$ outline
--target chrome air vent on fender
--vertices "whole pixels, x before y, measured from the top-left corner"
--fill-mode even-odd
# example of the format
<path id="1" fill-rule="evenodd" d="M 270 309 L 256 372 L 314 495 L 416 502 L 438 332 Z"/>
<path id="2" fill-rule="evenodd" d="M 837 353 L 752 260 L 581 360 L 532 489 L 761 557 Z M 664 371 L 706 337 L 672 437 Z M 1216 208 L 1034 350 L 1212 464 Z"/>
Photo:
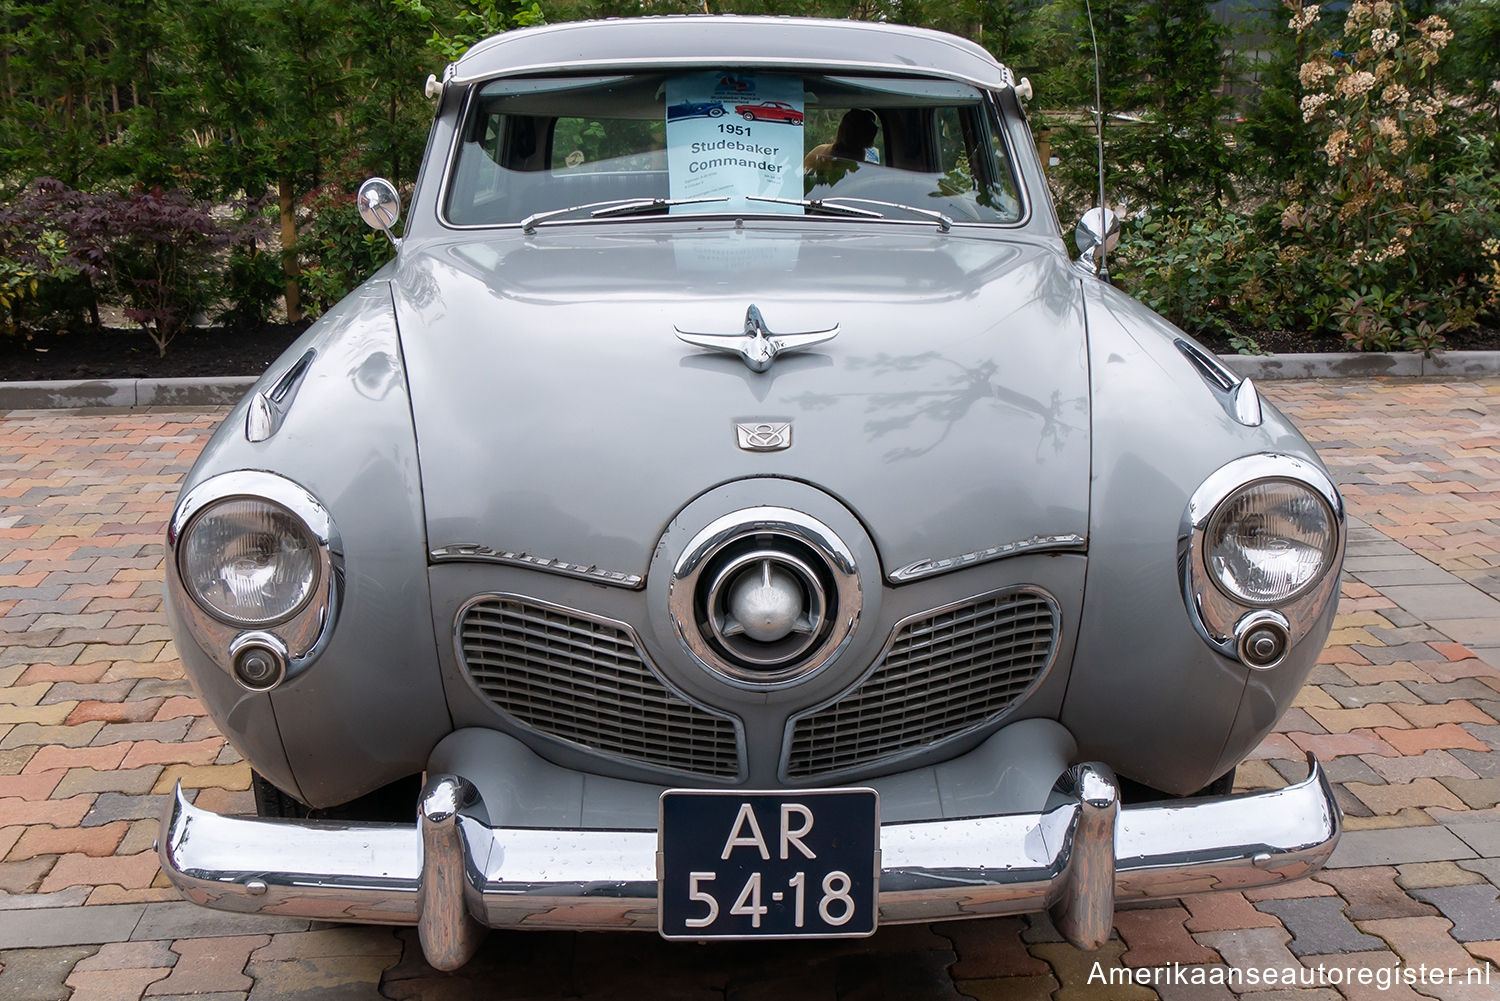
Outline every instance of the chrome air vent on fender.
<path id="1" fill-rule="evenodd" d="M 1058 607 L 1051 597 L 1035 589 L 1022 589 L 991 594 L 913 616 L 897 626 L 886 649 L 870 673 L 827 706 L 795 718 L 789 726 L 783 773 L 790 780 L 830 775 L 898 757 L 973 730 L 1006 714 L 1040 681 L 1053 659 L 1060 626 Z"/>
<path id="2" fill-rule="evenodd" d="M 468 602 L 458 614 L 456 628 L 459 659 L 473 684 L 492 705 L 531 730 L 614 757 L 659 768 L 719 779 L 735 779 L 741 775 L 741 739 L 736 719 L 694 706 L 671 689 L 652 671 L 628 626 L 554 605 L 510 595 L 483 595 Z"/>

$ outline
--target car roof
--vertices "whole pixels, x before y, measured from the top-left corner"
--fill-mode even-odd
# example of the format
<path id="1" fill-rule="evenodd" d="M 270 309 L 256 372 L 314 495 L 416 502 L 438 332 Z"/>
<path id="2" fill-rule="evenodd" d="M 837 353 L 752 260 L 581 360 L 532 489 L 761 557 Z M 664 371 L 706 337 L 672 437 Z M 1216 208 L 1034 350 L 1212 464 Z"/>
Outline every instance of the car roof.
<path id="1" fill-rule="evenodd" d="M 850 73 L 873 72 L 936 77 L 962 81 L 992 90 L 1010 87 L 1015 82 L 1012 73 L 979 45 L 950 34 L 915 27 L 858 21 L 727 15 L 674 15 L 571 22 L 512 31 L 478 42 L 447 69 L 447 81 L 463 84 L 500 77 L 556 72 L 625 70 L 673 66 L 719 68 L 754 66 Z"/>

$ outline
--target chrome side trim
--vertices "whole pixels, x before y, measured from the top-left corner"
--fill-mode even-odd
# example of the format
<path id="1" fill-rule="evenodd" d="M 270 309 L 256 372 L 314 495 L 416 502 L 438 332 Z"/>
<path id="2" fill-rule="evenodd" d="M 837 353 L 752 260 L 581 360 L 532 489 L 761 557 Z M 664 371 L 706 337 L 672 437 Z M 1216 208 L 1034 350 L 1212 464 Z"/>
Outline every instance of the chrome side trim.
<path id="1" fill-rule="evenodd" d="M 1044 551 L 1087 551 L 1087 539 L 1081 535 L 1070 533 L 1058 535 L 1040 536 L 1004 543 L 981 550 L 947 558 L 925 558 L 889 572 L 886 578 L 893 584 L 900 584 L 1020 554 Z"/>
<path id="2" fill-rule="evenodd" d="M 1195 367 L 1203 379 L 1213 389 L 1228 414 L 1242 426 L 1257 427 L 1263 423 L 1263 408 L 1258 391 L 1250 379 L 1241 379 L 1215 356 L 1194 343 L 1182 338 L 1178 338 L 1173 342 L 1178 349 Z"/>
<path id="3" fill-rule="evenodd" d="M 191 634 L 220 667 L 232 675 L 231 657 L 238 643 L 254 635 L 269 635 L 282 644 L 288 656 L 284 680 L 296 678 L 326 647 L 338 622 L 344 586 L 345 562 L 342 541 L 327 509 L 303 486 L 274 473 L 252 470 L 238 470 L 215 475 L 189 490 L 179 500 L 167 525 L 165 586 Z M 318 582 L 298 610 L 282 621 L 261 625 L 233 624 L 212 616 L 188 592 L 178 565 L 178 543 L 196 515 L 213 503 L 239 497 L 268 500 L 288 510 L 306 525 L 316 540 L 319 553 Z"/>
<path id="4" fill-rule="evenodd" d="M 552 557 L 541 556 L 524 552 L 498 550 L 475 543 L 457 543 L 435 548 L 429 552 L 430 562 L 469 562 L 502 564 L 527 568 L 629 589 L 638 589 L 644 585 L 644 578 L 639 575 L 601 568 L 596 565 L 584 565 L 572 563 Z"/>
<path id="5" fill-rule="evenodd" d="M 1257 427 L 1263 423 L 1263 410 L 1260 396 L 1252 380 L 1246 377 L 1233 393 L 1234 417 L 1242 426 Z"/>
<path id="6" fill-rule="evenodd" d="M 1258 607 L 1232 599 L 1210 581 L 1211 575 L 1203 563 L 1208 525 L 1219 506 L 1238 490 L 1257 482 L 1279 480 L 1303 484 L 1316 492 L 1328 506 L 1338 538 L 1329 570 L 1322 579 L 1289 601 L 1274 607 L 1284 618 L 1289 634 L 1289 647 L 1301 641 L 1332 600 L 1336 600 L 1347 534 L 1345 507 L 1334 483 L 1320 467 L 1304 458 L 1278 453 L 1261 453 L 1235 459 L 1216 470 L 1195 490 L 1183 514 L 1179 532 L 1177 560 L 1182 596 L 1193 627 L 1203 641 L 1227 658 L 1238 659 L 1236 626 Z"/>
<path id="7" fill-rule="evenodd" d="M 192 806 L 179 784 L 165 812 L 158 848 L 162 869 L 187 899 L 204 906 L 244 913 L 258 912 L 336 921 L 427 926 L 433 965 L 451 962 L 467 943 L 464 912 L 486 927 L 655 931 L 657 903 L 655 830 L 549 830 L 490 827 L 479 801 L 447 813 L 437 801 L 462 789 L 462 780 L 441 775 L 430 781 L 422 799 L 426 830 L 414 825 L 272 820 L 223 816 Z M 1308 778 L 1273 792 L 1118 808 L 1111 774 L 1101 765 L 1071 769 L 1061 786 L 1066 797 L 1046 812 L 892 824 L 881 826 L 880 921 L 889 925 L 1053 909 L 1087 948 L 1112 907 L 1105 897 L 1129 900 L 1268 885 L 1307 876 L 1328 861 L 1342 827 L 1332 788 L 1311 754 Z M 437 850 L 423 853 L 429 830 Z"/>
<path id="8" fill-rule="evenodd" d="M 246 439 L 251 442 L 262 442 L 274 436 L 282 425 L 305 375 L 316 355 L 316 350 L 309 349 L 295 361 L 277 381 L 266 391 L 255 393 L 249 404 L 246 415 Z"/>

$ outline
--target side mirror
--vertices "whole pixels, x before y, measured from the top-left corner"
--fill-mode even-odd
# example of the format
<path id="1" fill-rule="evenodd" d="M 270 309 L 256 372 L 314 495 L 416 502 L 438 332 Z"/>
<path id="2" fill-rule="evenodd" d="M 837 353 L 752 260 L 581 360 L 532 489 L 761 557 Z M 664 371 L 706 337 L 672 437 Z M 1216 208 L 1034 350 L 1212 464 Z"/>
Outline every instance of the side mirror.
<path id="1" fill-rule="evenodd" d="M 1081 254 L 1076 266 L 1082 271 L 1108 280 L 1106 261 L 1107 255 L 1114 251 L 1119 242 L 1121 225 L 1119 217 L 1111 210 L 1101 206 L 1088 210 L 1080 220 L 1074 233 L 1075 243 Z"/>
<path id="2" fill-rule="evenodd" d="M 399 246 L 399 240 L 392 234 L 391 229 L 400 217 L 400 200 L 394 185 L 383 178 L 369 178 L 361 184 L 357 194 L 357 206 L 360 217 L 368 225 L 385 233 L 394 245 Z"/>

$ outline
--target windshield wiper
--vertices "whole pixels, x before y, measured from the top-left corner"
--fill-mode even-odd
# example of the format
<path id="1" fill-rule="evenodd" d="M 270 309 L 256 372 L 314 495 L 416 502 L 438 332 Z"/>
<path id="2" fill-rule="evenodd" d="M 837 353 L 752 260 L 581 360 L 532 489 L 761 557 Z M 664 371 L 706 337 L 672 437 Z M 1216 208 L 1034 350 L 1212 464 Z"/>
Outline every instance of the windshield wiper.
<path id="1" fill-rule="evenodd" d="M 596 218 L 663 213 L 673 206 L 698 203 L 728 201 L 730 196 L 711 196 L 679 199 L 657 198 L 633 198 L 615 199 L 534 213 L 521 220 L 522 231 L 528 234 L 534 232 L 538 224 L 553 218 L 591 209 L 590 218 Z"/>
<path id="2" fill-rule="evenodd" d="M 763 196 L 745 196 L 748 201 L 767 202 L 802 206 L 815 214 L 881 219 L 887 218 L 883 213 L 864 209 L 858 209 L 842 203 L 851 202 L 907 211 L 931 218 L 938 223 L 939 232 L 949 232 L 953 223 L 953 219 L 940 211 L 903 204 L 855 197 L 833 196 L 821 199 L 800 199 Z"/>
<path id="3" fill-rule="evenodd" d="M 746 196 L 746 201 L 794 205 L 800 206 L 815 214 L 823 214 L 836 216 L 881 219 L 885 218 L 882 213 L 839 205 L 828 204 L 826 200 L 818 199 L 801 199 L 766 196 Z"/>
<path id="4" fill-rule="evenodd" d="M 953 224 L 953 219 L 941 211 L 904 204 L 863 198 L 837 196 L 821 199 L 825 206 L 831 202 L 843 203 L 848 202 L 879 206 L 885 208 L 903 210 L 930 218 L 937 222 L 939 231 L 944 233 L 949 232 Z"/>

